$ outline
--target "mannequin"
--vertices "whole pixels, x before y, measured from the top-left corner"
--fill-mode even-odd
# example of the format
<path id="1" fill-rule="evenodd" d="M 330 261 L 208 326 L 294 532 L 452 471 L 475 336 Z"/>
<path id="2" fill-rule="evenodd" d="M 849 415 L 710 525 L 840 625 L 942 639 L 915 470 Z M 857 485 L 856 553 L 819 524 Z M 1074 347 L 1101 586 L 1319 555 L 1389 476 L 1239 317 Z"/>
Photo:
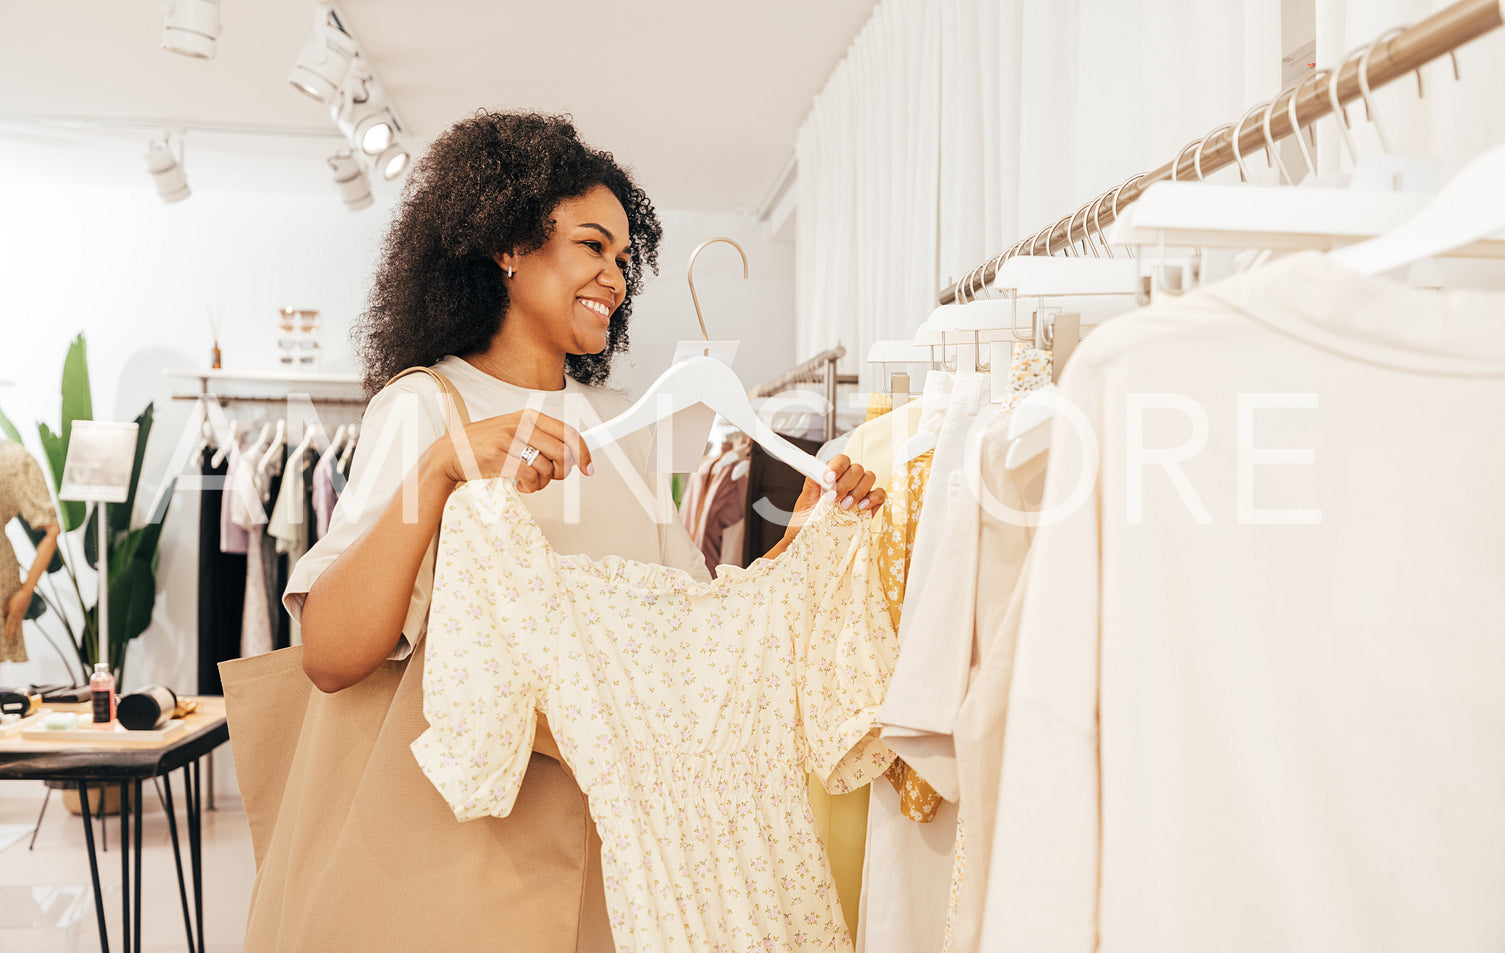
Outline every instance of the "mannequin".
<path id="1" fill-rule="evenodd" d="M 0 637 L 0 661 L 27 661 L 22 631 L 22 623 L 38 583 L 56 551 L 60 525 L 40 466 L 21 444 L 6 440 L 0 442 L 0 525 L 7 524 L 18 515 L 34 528 L 44 531 L 44 537 L 37 547 L 35 557 L 24 581 L 20 577 L 20 563 L 7 538 L 0 536 L 0 608 L 4 615 L 3 633 Z"/>

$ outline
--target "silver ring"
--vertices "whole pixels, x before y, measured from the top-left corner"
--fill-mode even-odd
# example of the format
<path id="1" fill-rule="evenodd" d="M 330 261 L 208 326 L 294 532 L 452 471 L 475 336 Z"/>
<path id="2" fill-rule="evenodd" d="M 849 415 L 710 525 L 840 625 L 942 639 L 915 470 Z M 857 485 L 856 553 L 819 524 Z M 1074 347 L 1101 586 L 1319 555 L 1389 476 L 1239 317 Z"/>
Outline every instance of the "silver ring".
<path id="1" fill-rule="evenodd" d="M 539 456 L 540 451 L 536 448 L 530 445 L 526 445 L 519 455 L 522 462 L 526 465 L 531 465 L 535 459 Z"/>

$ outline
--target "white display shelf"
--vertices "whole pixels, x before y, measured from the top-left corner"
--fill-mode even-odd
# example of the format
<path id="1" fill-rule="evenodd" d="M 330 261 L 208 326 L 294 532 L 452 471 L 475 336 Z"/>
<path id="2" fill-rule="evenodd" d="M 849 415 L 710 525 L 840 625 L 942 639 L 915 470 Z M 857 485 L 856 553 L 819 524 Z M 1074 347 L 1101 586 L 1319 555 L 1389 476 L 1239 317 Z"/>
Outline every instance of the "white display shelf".
<path id="1" fill-rule="evenodd" d="M 178 369 L 165 369 L 164 374 L 168 376 L 199 380 L 207 387 L 208 382 L 306 384 L 358 386 L 363 382 L 357 374 L 347 374 L 306 373 L 295 371 L 238 371 L 219 369 Z"/>

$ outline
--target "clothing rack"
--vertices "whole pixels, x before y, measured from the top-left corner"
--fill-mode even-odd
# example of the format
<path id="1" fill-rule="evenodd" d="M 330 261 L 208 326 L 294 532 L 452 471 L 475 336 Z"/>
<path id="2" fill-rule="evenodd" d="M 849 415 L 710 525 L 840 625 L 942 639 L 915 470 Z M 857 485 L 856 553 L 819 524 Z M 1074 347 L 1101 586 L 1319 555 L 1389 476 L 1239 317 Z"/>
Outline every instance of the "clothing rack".
<path id="1" fill-rule="evenodd" d="M 1369 96 L 1370 91 L 1420 69 L 1424 65 L 1505 24 L 1505 5 L 1499 0 L 1462 0 L 1409 27 L 1392 31 L 1344 61 L 1339 70 L 1335 90 L 1330 92 L 1328 79 L 1314 83 L 1309 76 L 1278 93 L 1270 104 L 1268 125 L 1260 117 L 1267 111 L 1257 107 L 1237 122 L 1227 123 L 1189 144 L 1171 161 L 1152 171 L 1135 176 L 971 270 L 965 278 L 940 292 L 941 304 L 955 303 L 959 289 L 969 296 L 990 284 L 1002 262 L 1015 254 L 1051 254 L 1086 241 L 1116 219 L 1118 209 L 1138 199 L 1152 183 L 1167 180 L 1194 180 L 1236 162 L 1233 138 L 1238 133 L 1238 155 L 1250 155 L 1266 146 L 1266 131 L 1275 143 L 1333 112 L 1333 95 L 1342 106 Z M 1294 103 L 1295 123 L 1291 118 L 1291 99 Z"/>
<path id="2" fill-rule="evenodd" d="M 757 386 L 750 393 L 752 397 L 770 397 L 798 383 L 821 383 L 828 410 L 825 416 L 825 441 L 835 438 L 837 386 L 841 384 L 857 384 L 858 376 L 837 374 L 837 364 L 846 353 L 844 346 L 838 345 L 820 353 L 772 379 Z"/>
<path id="3" fill-rule="evenodd" d="M 246 403 L 285 403 L 292 392 L 276 395 L 226 394 L 211 390 L 211 382 L 223 382 L 239 384 L 280 386 L 290 388 L 297 386 L 305 389 L 297 391 L 314 404 L 360 406 L 368 404 L 366 397 L 350 397 L 303 394 L 307 388 L 339 388 L 349 390 L 360 386 L 361 378 L 352 374 L 331 374 L 275 371 L 269 372 L 228 371 L 221 369 L 169 369 L 163 372 L 167 376 L 199 381 L 199 392 L 192 394 L 173 394 L 171 399 L 183 401 L 210 397 L 221 403 L 235 402 Z"/>
<path id="4" fill-rule="evenodd" d="M 277 396 L 221 394 L 217 393 L 202 393 L 198 394 L 173 394 L 171 399 L 182 401 L 196 401 L 202 398 L 211 398 L 221 403 L 241 402 L 285 403 L 291 395 Z M 364 406 L 369 402 L 364 398 L 327 397 L 308 395 L 308 399 L 315 404 Z"/>

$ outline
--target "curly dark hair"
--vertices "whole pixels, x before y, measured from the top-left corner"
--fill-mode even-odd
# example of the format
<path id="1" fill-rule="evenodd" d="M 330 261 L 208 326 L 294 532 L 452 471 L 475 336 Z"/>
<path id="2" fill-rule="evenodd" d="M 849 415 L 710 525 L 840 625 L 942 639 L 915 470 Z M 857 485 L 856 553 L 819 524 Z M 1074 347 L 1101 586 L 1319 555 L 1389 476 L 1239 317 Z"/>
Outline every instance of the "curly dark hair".
<path id="1" fill-rule="evenodd" d="M 627 347 L 630 309 L 646 268 L 656 270 L 662 227 L 649 199 L 611 155 L 581 143 L 569 116 L 480 110 L 442 133 L 409 173 L 397 217 L 388 230 L 367 308 L 352 331 L 368 395 L 376 393 L 394 374 L 410 366 L 429 366 L 448 354 L 462 355 L 486 349 L 499 329 L 510 300 L 493 253 L 514 250 L 524 254 L 541 248 L 552 234 L 552 213 L 560 201 L 577 197 L 602 184 L 623 204 L 632 238 L 624 299 L 610 320 L 606 348 L 598 354 L 566 356 L 566 373 L 583 384 L 601 384 L 609 377 L 612 357 Z"/>

